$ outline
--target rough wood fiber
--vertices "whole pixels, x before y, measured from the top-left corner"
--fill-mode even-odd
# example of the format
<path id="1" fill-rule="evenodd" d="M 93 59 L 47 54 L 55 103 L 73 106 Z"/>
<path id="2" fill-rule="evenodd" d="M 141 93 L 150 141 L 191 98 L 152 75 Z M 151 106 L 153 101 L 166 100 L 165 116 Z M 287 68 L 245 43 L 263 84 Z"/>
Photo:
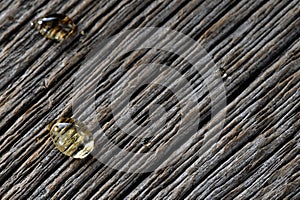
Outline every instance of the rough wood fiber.
<path id="1" fill-rule="evenodd" d="M 0 2 L 0 138 L 0 198 L 5 199 L 213 199 L 300 199 L 300 160 L 299 156 L 300 126 L 300 0 L 230 0 L 218 1 L 192 0 L 174 1 L 170 0 L 104 1 L 12 1 Z M 112 149 L 114 144 L 131 152 L 161 152 L 169 143 L 186 134 L 177 150 L 159 162 L 157 170 L 145 173 L 132 173 L 126 172 L 135 159 L 129 156 L 121 160 L 107 158 L 107 163 L 100 163 L 96 157 L 90 156 L 83 160 L 68 158 L 59 152 L 50 141 L 45 126 L 56 117 L 72 115 L 72 93 L 74 86 L 74 74 L 91 74 L 84 58 L 97 42 L 126 30 L 144 27 L 164 27 L 180 32 L 199 42 L 207 51 L 218 67 L 226 88 L 227 106 L 219 109 L 215 116 L 211 114 L 211 104 L 221 101 L 220 96 L 210 100 L 208 89 L 214 90 L 218 84 L 212 80 L 204 81 L 204 77 L 198 74 L 187 58 L 196 56 L 194 47 L 183 43 L 178 47 L 188 57 L 181 57 L 170 52 L 142 49 L 122 54 L 124 44 L 128 48 L 143 44 L 144 40 L 124 34 L 113 49 L 102 48 L 101 53 L 117 58 L 117 61 L 92 70 L 91 80 L 82 80 L 81 85 L 96 84 L 95 97 L 78 106 L 77 114 L 85 122 L 96 121 L 113 144 L 105 144 L 105 149 Z M 122 91 L 119 81 L 128 82 L 129 86 L 135 86 L 138 77 L 165 83 L 182 91 L 183 98 L 179 98 L 166 87 L 159 85 L 150 85 L 139 88 L 131 98 L 133 120 L 141 126 L 149 123 L 149 106 L 161 105 L 167 110 L 166 123 L 162 130 L 156 130 L 155 135 L 146 139 L 132 136 L 123 132 L 115 121 L 126 114 L 126 105 L 119 104 L 116 114 L 112 112 L 111 94 L 121 95 Z M 62 43 L 57 43 L 45 39 L 30 27 L 30 21 L 45 14 L 55 12 L 68 14 L 85 32 L 84 36 L 77 35 Z M 172 67 L 193 84 L 192 92 L 171 73 L 168 80 L 155 76 L 150 69 L 141 67 L 143 63 L 161 63 Z M 208 148 L 204 154 L 198 154 L 204 144 L 203 135 L 216 132 L 220 133 L 216 143 Z M 179 125 L 186 121 L 193 122 L 193 112 L 200 112 L 197 131 L 192 131 L 186 126 L 186 131 L 180 132 Z M 195 92 L 199 97 L 193 107 L 185 108 L 182 103 L 192 98 Z M 171 38 L 166 37 L 156 41 L 162 48 L 173 44 Z M 130 125 L 124 126 L 134 134 L 140 130 Z M 201 70 L 204 74 L 212 69 L 205 64 Z M 219 120 L 226 113 L 224 126 L 220 125 Z M 128 72 L 138 74 L 137 78 L 130 79 Z M 161 126 L 162 119 L 155 119 L 154 125 Z M 97 113 L 97 120 L 90 117 L 95 109 Z M 124 171 L 110 168 L 106 164 L 117 166 Z M 143 138 L 154 129 L 142 133 Z M 105 155 L 105 150 L 101 149 L 98 154 Z M 87 93 L 91 90 L 87 87 L 83 87 Z M 160 37 L 159 33 L 153 32 L 154 36 Z M 101 134 L 96 129 L 95 136 Z"/>

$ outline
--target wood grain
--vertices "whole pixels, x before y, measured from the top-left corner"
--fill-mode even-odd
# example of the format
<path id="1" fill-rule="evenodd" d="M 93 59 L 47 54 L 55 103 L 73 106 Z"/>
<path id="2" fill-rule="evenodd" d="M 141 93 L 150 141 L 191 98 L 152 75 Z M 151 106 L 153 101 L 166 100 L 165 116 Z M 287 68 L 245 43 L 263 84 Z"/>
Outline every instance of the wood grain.
<path id="1" fill-rule="evenodd" d="M 182 0 L 90 1 L 18 1 L 12 0 L 0 2 L 0 134 L 0 199 L 292 199 L 300 199 L 299 147 L 300 135 L 300 0 L 226 0 L 222 1 Z M 99 150 L 82 161 L 63 156 L 50 141 L 46 125 L 59 116 L 76 116 L 86 123 L 97 124 L 101 127 L 93 129 L 95 139 L 104 134 L 112 143 L 98 142 Z M 46 40 L 30 26 L 30 21 L 50 13 L 64 13 L 71 17 L 85 34 L 77 34 L 62 43 Z M 174 44 L 172 38 L 154 31 L 147 36 L 157 38 L 156 44 L 161 50 L 142 48 L 137 51 L 136 47 L 145 45 L 146 40 L 134 35 L 126 34 L 126 30 L 140 29 L 148 27 L 167 28 L 182 34 L 201 44 L 209 56 L 199 57 L 194 45 L 182 43 Z M 226 106 L 218 108 L 216 113 L 212 115 L 212 108 L 223 100 L 218 90 L 219 82 L 204 76 L 212 70 L 210 61 L 215 63 L 225 86 Z M 108 38 L 115 38 L 116 44 L 104 43 L 99 52 L 107 60 L 95 68 L 90 67 L 88 57 L 100 43 Z M 118 104 L 117 98 L 125 93 L 122 82 L 136 90 L 130 98 L 130 108 L 125 104 Z M 116 121 L 130 112 L 137 127 L 125 122 L 123 128 L 131 132 L 127 135 Z M 125 155 L 120 159 L 115 159 L 120 152 L 116 151 L 114 156 L 106 153 L 116 145 L 125 151 L 134 152 L 136 156 Z M 81 94 L 93 94 L 74 108 L 74 90 L 77 86 Z M 204 153 L 200 151 L 205 144 L 204 136 L 216 133 L 217 139 Z M 151 157 L 144 163 L 138 161 L 138 153 L 156 152 L 162 157 Z M 171 67 L 163 68 L 158 74 L 144 64 L 157 63 Z M 155 168 L 145 173 L 134 173 L 127 171 L 137 163 L 139 171 Z M 200 72 L 189 62 L 191 58 L 203 64 Z M 185 56 L 162 50 L 170 46 L 181 51 Z M 171 142 L 179 140 L 175 150 L 166 151 Z M 172 70 L 176 71 L 190 83 L 185 85 Z M 196 102 L 189 107 L 182 106 L 190 99 L 196 98 Z M 139 85 L 141 80 L 165 84 Z M 161 105 L 152 111 L 158 118 L 151 119 L 149 108 Z M 96 155 L 102 155 L 105 163 L 98 160 Z M 75 79 L 80 75 L 87 77 L 81 80 Z M 152 121 L 155 128 L 146 127 Z M 135 50 L 124 53 L 130 47 Z M 211 92 L 217 94 L 211 99 Z M 141 134 L 137 138 L 131 134 Z"/>

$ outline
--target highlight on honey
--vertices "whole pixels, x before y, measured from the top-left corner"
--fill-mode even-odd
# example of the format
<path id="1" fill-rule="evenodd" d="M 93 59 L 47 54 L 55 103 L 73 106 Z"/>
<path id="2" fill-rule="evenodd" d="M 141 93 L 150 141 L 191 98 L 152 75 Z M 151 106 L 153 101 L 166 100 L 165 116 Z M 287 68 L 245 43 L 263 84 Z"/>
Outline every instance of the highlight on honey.
<path id="1" fill-rule="evenodd" d="M 61 14 L 52 14 L 47 16 L 39 18 L 31 22 L 31 25 L 35 27 L 34 28 L 40 32 L 40 34 L 44 36 L 49 39 L 57 41 L 62 41 L 68 38 L 76 32 L 77 28 L 77 27 L 73 22 L 67 15 Z"/>
<path id="2" fill-rule="evenodd" d="M 51 123 L 47 127 L 50 132 L 50 136 L 54 144 L 59 151 L 68 156 L 81 159 L 84 158 L 90 154 L 94 148 L 94 143 L 93 136 L 90 130 L 82 123 L 72 118 L 60 118 L 55 120 Z"/>

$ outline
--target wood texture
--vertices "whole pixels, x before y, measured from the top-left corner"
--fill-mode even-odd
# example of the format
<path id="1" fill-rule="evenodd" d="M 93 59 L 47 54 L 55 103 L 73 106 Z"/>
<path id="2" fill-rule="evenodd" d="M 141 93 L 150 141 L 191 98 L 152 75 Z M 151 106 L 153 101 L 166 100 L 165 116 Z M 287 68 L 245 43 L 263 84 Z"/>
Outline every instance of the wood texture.
<path id="1" fill-rule="evenodd" d="M 300 161 L 299 157 L 300 125 L 300 0 L 226 0 L 222 1 L 188 0 L 153 0 L 57 1 L 11 1 L 0 1 L 0 81 L 0 199 L 280 199 L 300 199 Z M 215 115 L 211 114 L 212 103 L 217 104 L 221 99 L 210 99 L 208 88 L 216 92 L 216 83 L 212 80 L 205 82 L 186 57 L 169 52 L 150 49 L 142 49 L 122 54 L 123 48 L 134 48 L 136 44 L 143 45 L 144 40 L 124 35 L 113 48 L 107 43 L 100 52 L 115 59 L 116 63 L 108 63 L 90 71 L 86 57 L 98 42 L 127 30 L 146 27 L 157 27 L 168 28 L 186 35 L 203 46 L 217 65 L 226 89 L 226 107 L 221 107 Z M 130 152 L 154 152 L 161 153 L 168 144 L 177 139 L 183 137 L 175 152 L 165 152 L 164 160 L 153 160 L 153 165 L 158 164 L 157 169 L 146 173 L 135 173 L 127 172 L 135 158 L 125 156 L 122 161 L 106 155 L 107 163 L 101 163 L 93 154 L 81 161 L 67 157 L 58 151 L 50 140 L 46 127 L 55 117 L 75 115 L 87 123 L 98 123 L 103 133 L 113 142 L 102 147 L 97 154 L 103 155 L 115 145 Z M 128 112 L 126 105 L 120 104 L 114 114 L 110 96 L 123 94 L 120 80 L 134 87 L 140 77 L 159 82 L 165 82 L 167 86 L 176 86 L 183 98 L 179 98 L 171 90 L 160 85 L 140 85 L 130 100 L 133 121 L 141 127 L 149 122 L 149 106 L 162 105 L 168 112 L 154 122 L 157 126 L 161 125 L 163 116 L 167 119 L 162 129 L 154 131 L 154 136 L 146 138 L 147 133 L 154 130 L 146 129 L 139 139 L 123 132 L 116 121 Z M 60 44 L 43 38 L 30 25 L 30 21 L 50 13 L 64 13 L 72 18 L 85 35 L 77 34 Z M 193 86 L 192 92 L 171 73 L 165 81 L 163 76 L 156 76 L 149 68 L 143 67 L 143 63 L 158 63 L 170 66 L 188 80 Z M 91 79 L 85 79 L 80 82 L 84 87 L 79 92 L 95 93 L 95 98 L 89 98 L 78 107 L 75 114 L 72 109 L 72 100 L 74 88 L 74 75 L 91 74 Z M 203 135 L 218 132 L 218 140 L 203 154 L 198 153 L 204 144 Z M 180 44 L 178 48 L 188 56 L 196 55 L 192 46 Z M 199 96 L 196 103 L 190 108 L 181 107 L 185 101 L 194 98 L 194 93 Z M 156 42 L 163 47 L 172 45 L 171 38 L 166 37 Z M 124 124 L 129 131 L 136 134 L 140 129 Z M 194 121 L 199 126 L 195 132 L 188 125 Z M 201 70 L 205 73 L 212 69 L 205 64 Z M 225 113 L 226 117 L 223 128 L 219 120 Z M 139 74 L 130 80 L 128 73 Z M 98 130 L 93 130 L 96 138 L 101 134 Z M 97 119 L 90 117 L 96 109 Z M 185 131 L 180 132 L 178 125 L 183 125 Z M 198 122 L 194 117 L 194 112 L 199 113 Z M 89 89 L 88 84 L 94 84 L 97 88 Z M 108 163 L 121 169 L 109 168 Z"/>

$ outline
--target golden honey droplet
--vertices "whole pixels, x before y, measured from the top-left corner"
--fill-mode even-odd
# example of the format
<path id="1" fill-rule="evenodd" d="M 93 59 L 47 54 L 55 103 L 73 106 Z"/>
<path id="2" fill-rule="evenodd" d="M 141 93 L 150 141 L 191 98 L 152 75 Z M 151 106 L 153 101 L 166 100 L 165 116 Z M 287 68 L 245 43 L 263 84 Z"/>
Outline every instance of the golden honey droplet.
<path id="1" fill-rule="evenodd" d="M 31 25 L 35 27 L 34 28 L 40 32 L 40 34 L 44 36 L 49 39 L 57 41 L 62 41 L 68 38 L 76 32 L 77 28 L 77 27 L 74 23 L 71 18 L 70 19 L 67 15 L 61 14 L 56 14 L 58 13 L 54 14 L 50 14 L 50 15 L 39 18 L 31 22 Z"/>
<path id="2" fill-rule="evenodd" d="M 50 131 L 50 136 L 53 142 L 59 151 L 68 156 L 75 158 L 80 158 L 80 159 L 84 158 L 91 153 L 94 148 L 94 143 L 93 136 L 90 130 L 82 123 L 72 118 L 60 118 L 56 120 L 47 126 Z"/>

